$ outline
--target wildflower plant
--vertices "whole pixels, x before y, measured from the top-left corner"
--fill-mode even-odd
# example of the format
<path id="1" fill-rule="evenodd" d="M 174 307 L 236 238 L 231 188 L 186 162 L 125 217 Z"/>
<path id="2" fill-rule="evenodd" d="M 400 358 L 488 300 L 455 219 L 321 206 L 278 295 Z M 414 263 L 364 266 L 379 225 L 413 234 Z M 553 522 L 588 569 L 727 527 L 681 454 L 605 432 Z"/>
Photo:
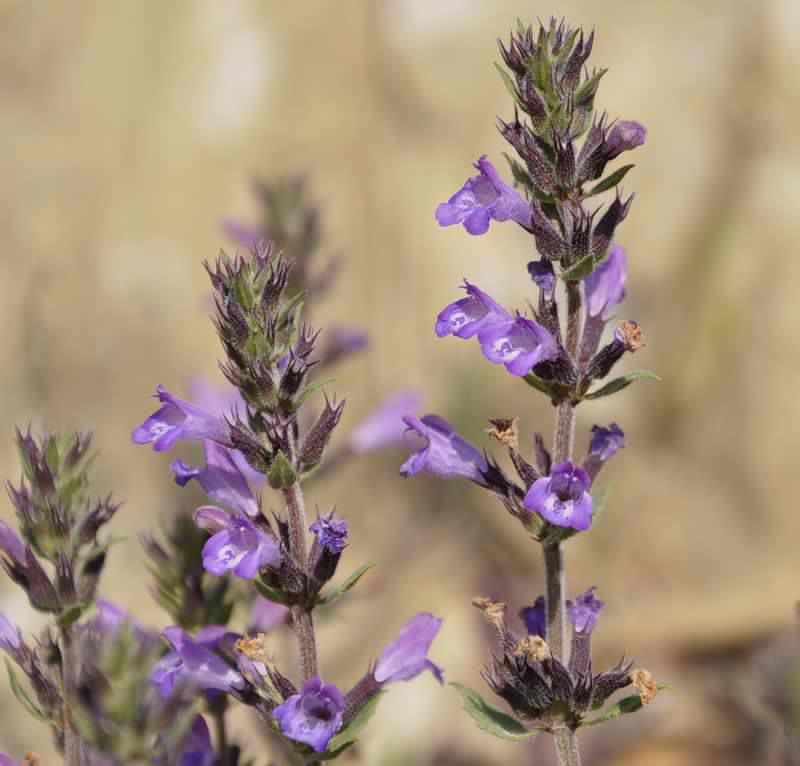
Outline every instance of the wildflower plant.
<path id="1" fill-rule="evenodd" d="M 496 496 L 532 539 L 542 546 L 546 575 L 545 594 L 520 610 L 521 631 L 507 625 L 506 604 L 478 596 L 473 602 L 498 635 L 499 649 L 482 672 L 489 688 L 509 705 L 511 715 L 493 706 L 474 691 L 455 683 L 471 716 L 482 729 L 505 739 L 522 740 L 541 733 L 553 734 L 560 763 L 570 766 L 580 763 L 576 731 L 640 709 L 659 689 L 649 673 L 624 660 L 612 668 L 596 674 L 591 663 L 591 636 L 604 605 L 593 589 L 568 601 L 562 545 L 576 534 L 589 532 L 605 500 L 595 481 L 602 468 L 624 445 L 624 433 L 616 423 L 593 427 L 583 461 L 575 458 L 575 410 L 580 404 L 616 394 L 638 379 L 656 377 L 650 372 L 630 372 L 608 379 L 619 360 L 643 346 L 641 329 L 634 320 L 619 321 L 606 342 L 604 336 L 626 292 L 627 256 L 615 235 L 632 208 L 633 195 L 625 196 L 619 185 L 633 166 L 628 163 L 605 174 L 610 162 L 644 143 L 647 130 L 635 121 L 613 121 L 595 110 L 595 95 L 606 70 L 586 67 L 595 38 L 554 19 L 537 27 L 519 24 L 507 43 L 498 43 L 505 68 L 497 66 L 514 102 L 512 120 L 498 119 L 498 130 L 517 156 L 506 155 L 514 182 L 507 183 L 486 155 L 478 158 L 473 176 L 434 212 L 441 227 L 459 224 L 472 236 L 485 235 L 493 225 L 512 221 L 530 235 L 538 257 L 526 265 L 537 294 L 529 314 L 509 310 L 470 281 L 464 281 L 465 295 L 446 306 L 435 319 L 435 335 L 477 343 L 483 357 L 548 397 L 555 409 L 555 430 L 551 450 L 540 434 L 522 443 L 516 417 L 492 418 L 489 434 L 506 449 L 517 476 L 512 478 L 486 453 L 465 441 L 451 425 L 436 415 L 406 418 L 407 426 L 425 440 L 425 448 L 410 456 L 400 470 L 405 477 L 425 472 L 446 478 L 465 478 Z M 632 683 L 639 693 L 602 710 L 611 695 Z M 595 196 L 612 193 L 606 204 L 596 203 Z"/>
<path id="2" fill-rule="evenodd" d="M 9 576 L 25 590 L 33 607 L 54 617 L 32 648 L 11 621 L 0 614 L 0 647 L 29 680 L 24 685 L 8 664 L 13 689 L 30 713 L 49 724 L 67 765 L 115 766 L 132 762 L 189 766 L 237 766 L 245 763 L 240 746 L 228 737 L 226 718 L 233 704 L 251 708 L 259 727 L 278 740 L 291 762 L 311 764 L 335 759 L 354 745 L 387 686 L 430 672 L 441 684 L 444 671 L 427 656 L 443 621 L 425 612 L 413 616 L 377 658 L 366 659 L 364 674 L 349 688 L 341 684 L 337 669 L 321 666 L 314 612 L 347 596 L 371 565 L 340 577 L 340 561 L 347 558 L 351 529 L 348 520 L 332 510 L 307 514 L 304 493 L 306 483 L 355 456 L 401 443 L 405 429 L 402 418 L 418 409 L 419 395 L 403 391 L 388 398 L 333 450 L 329 447 L 345 406 L 325 392 L 331 380 L 319 373 L 366 346 L 366 335 L 352 330 L 316 331 L 310 325 L 308 305 L 328 291 L 336 270 L 329 265 L 319 277 L 308 267 L 319 238 L 318 212 L 302 196 L 302 184 L 292 181 L 257 187 L 264 206 L 264 223 L 256 229 L 227 221 L 226 228 L 247 249 L 240 256 L 221 253 L 214 264 L 206 264 L 215 300 L 214 324 L 225 354 L 220 366 L 231 387 L 225 394 L 197 385 L 198 400 L 184 399 L 158 384 L 154 411 L 132 430 L 132 442 L 166 454 L 183 442 L 203 448 L 200 465 L 175 457 L 169 467 L 179 487 L 197 486 L 209 499 L 190 515 L 175 511 L 162 524 L 164 534 L 142 537 L 156 599 L 174 622 L 158 632 L 95 594 L 111 540 L 102 533 L 120 505 L 111 500 L 88 500 L 89 437 L 80 433 L 71 437 L 17 435 L 25 477 L 8 491 L 18 514 L 19 532 L 0 522 L 0 557 Z M 298 669 L 277 666 L 269 632 L 283 623 L 292 627 L 300 661 Z M 244 633 L 234 627 L 242 606 L 249 614 Z M 264 238 L 264 230 L 274 232 L 286 253 Z"/>

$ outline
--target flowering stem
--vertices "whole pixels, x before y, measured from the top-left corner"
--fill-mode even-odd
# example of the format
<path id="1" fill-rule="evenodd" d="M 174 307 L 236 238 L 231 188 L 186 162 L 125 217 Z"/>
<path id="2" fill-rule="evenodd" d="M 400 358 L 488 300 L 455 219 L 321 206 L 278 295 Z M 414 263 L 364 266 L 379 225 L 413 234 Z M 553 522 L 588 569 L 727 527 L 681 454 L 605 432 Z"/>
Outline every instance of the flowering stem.
<path id="1" fill-rule="evenodd" d="M 308 566 L 306 531 L 306 519 L 303 494 L 299 481 L 283 491 L 287 512 L 291 552 L 299 568 L 305 572 Z M 297 604 L 291 607 L 292 623 L 299 647 L 301 666 L 304 681 L 319 675 L 315 633 L 312 615 L 304 605 Z"/>
<path id="2" fill-rule="evenodd" d="M 565 593 L 566 595 L 566 573 L 563 554 L 560 544 L 543 545 L 546 579 L 547 632 L 549 646 L 554 657 L 566 666 L 567 662 Z M 574 445 L 575 419 L 574 403 L 565 400 L 557 406 L 553 450 L 554 463 L 560 463 L 571 459 Z M 581 318 L 582 296 L 580 283 L 567 282 L 567 309 L 566 350 L 577 364 L 581 332 Z M 574 731 L 565 728 L 554 732 L 557 753 L 561 766 L 580 766 L 580 756 Z"/>
<path id="3" fill-rule="evenodd" d="M 581 760 L 575 731 L 571 729 L 566 728 L 558 730 L 555 734 L 556 749 L 559 760 L 562 766 L 581 766 Z"/>
<path id="4" fill-rule="evenodd" d="M 62 680 L 65 766 L 82 766 L 82 743 L 79 735 L 74 728 L 71 720 L 69 707 L 74 697 L 74 674 L 76 670 L 74 647 L 71 626 L 63 626 L 61 630 Z"/>

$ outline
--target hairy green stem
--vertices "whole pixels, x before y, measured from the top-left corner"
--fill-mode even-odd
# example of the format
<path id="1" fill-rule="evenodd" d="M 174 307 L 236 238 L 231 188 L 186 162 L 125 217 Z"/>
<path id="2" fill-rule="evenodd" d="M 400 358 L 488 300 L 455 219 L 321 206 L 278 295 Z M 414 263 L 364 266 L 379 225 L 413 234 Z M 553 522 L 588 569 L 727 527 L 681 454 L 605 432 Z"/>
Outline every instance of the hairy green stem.
<path id="1" fill-rule="evenodd" d="M 77 671 L 74 645 L 71 626 L 66 626 L 61 629 L 62 681 L 63 709 L 64 741 L 64 758 L 65 766 L 83 766 L 83 749 L 81 739 L 72 722 L 70 706 L 75 698 L 75 678 Z"/>
<path id="2" fill-rule="evenodd" d="M 576 732 L 571 729 L 562 729 L 555 732 L 554 737 L 556 745 L 556 750 L 561 766 L 581 766 L 581 759 L 577 741 Z"/>
<path id="3" fill-rule="evenodd" d="M 567 633 L 565 601 L 566 591 L 566 573 L 563 552 L 558 543 L 543 546 L 546 581 L 547 637 L 553 657 L 566 665 L 568 661 Z M 557 406 L 553 448 L 553 462 L 560 463 L 572 459 L 575 428 L 575 410 L 572 401 L 564 401 Z M 577 368 L 581 335 L 582 305 L 582 288 L 580 283 L 569 282 L 567 286 L 566 350 Z M 580 766 L 581 762 L 575 732 L 569 729 L 561 729 L 554 733 L 557 754 L 561 766 Z"/>

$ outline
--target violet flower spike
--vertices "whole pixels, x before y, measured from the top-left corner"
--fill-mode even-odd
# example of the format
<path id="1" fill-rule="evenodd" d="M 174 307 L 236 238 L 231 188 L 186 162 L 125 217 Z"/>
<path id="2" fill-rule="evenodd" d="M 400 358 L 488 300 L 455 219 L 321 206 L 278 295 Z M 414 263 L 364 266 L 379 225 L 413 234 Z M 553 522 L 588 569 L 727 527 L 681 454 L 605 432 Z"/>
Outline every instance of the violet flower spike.
<path id="1" fill-rule="evenodd" d="M 175 482 L 180 486 L 184 486 L 195 478 L 209 497 L 216 502 L 227 507 L 253 517 L 259 515 L 259 505 L 244 475 L 234 458 L 233 451 L 211 440 L 204 440 L 203 444 L 206 461 L 206 468 L 194 468 L 179 460 L 175 460 L 170 466 L 175 476 Z"/>
<path id="2" fill-rule="evenodd" d="M 567 600 L 566 604 L 567 610 L 576 632 L 579 634 L 590 635 L 596 626 L 600 612 L 604 609 L 605 604 L 594 595 L 598 587 L 593 586 L 574 600 Z"/>
<path id="3" fill-rule="evenodd" d="M 163 698 L 169 697 L 176 688 L 186 684 L 198 687 L 204 691 L 213 690 L 230 693 L 244 688 L 245 682 L 242 676 L 213 651 L 227 634 L 224 626 L 209 626 L 201 630 L 194 639 L 176 625 L 165 629 L 161 634 L 173 648 L 154 667 L 150 676 L 151 682 L 158 687 L 160 693 Z"/>
<path id="4" fill-rule="evenodd" d="M 525 376 L 539 363 L 555 357 L 559 354 L 558 344 L 549 331 L 534 321 L 520 316 L 504 322 L 488 325 L 477 334 L 483 355 L 492 363 L 504 365 L 509 373 L 516 376 Z"/>
<path id="5" fill-rule="evenodd" d="M 545 596 L 539 596 L 532 606 L 525 607 L 519 611 L 519 615 L 526 627 L 528 634 L 532 636 L 539 636 L 546 640 L 546 629 L 547 621 Z"/>
<path id="6" fill-rule="evenodd" d="M 329 515 L 321 517 L 308 528 L 316 537 L 319 545 L 328 549 L 331 553 L 339 554 L 346 548 L 349 531 L 349 525 L 346 519 L 335 519 L 332 511 Z"/>
<path id="7" fill-rule="evenodd" d="M 324 752 L 330 741 L 342 727 L 345 702 L 342 692 L 333 684 L 325 684 L 317 676 L 306 681 L 301 691 L 291 696 L 287 700 L 272 711 L 273 716 L 280 726 L 282 732 L 288 738 L 308 745 L 316 752 Z"/>
<path id="8" fill-rule="evenodd" d="M 588 529 L 591 525 L 593 506 L 592 498 L 588 491 L 592 483 L 585 470 L 575 466 L 570 460 L 553 466 L 550 476 L 536 480 L 528 491 L 522 503 L 525 508 L 539 514 L 546 520 L 552 524 L 581 531 Z"/>
<path id="9" fill-rule="evenodd" d="M 443 669 L 428 659 L 427 655 L 433 641 L 441 628 L 442 620 L 428 613 L 420 613 L 411 619 L 401 630 L 397 638 L 386 646 L 376 664 L 373 674 L 376 681 L 383 685 L 400 681 L 409 681 L 426 671 L 430 671 L 440 684 L 444 683 Z"/>
<path id="10" fill-rule="evenodd" d="M 489 325 L 512 320 L 512 315 L 485 293 L 465 279 L 463 289 L 467 291 L 468 296 L 448 305 L 438 314 L 434 330 L 439 338 L 451 335 L 464 339 L 470 338 Z"/>
<path id="11" fill-rule="evenodd" d="M 529 227 L 531 220 L 530 204 L 521 196 L 517 190 L 503 182 L 493 164 L 483 155 L 475 165 L 480 175 L 470 177 L 461 188 L 445 203 L 440 204 L 436 210 L 435 217 L 441 227 L 462 223 L 466 231 L 472 235 L 482 235 L 488 231 L 491 219 L 501 222 L 513 219 L 522 226 Z"/>
<path id="12" fill-rule="evenodd" d="M 268 566 L 277 567 L 281 560 L 280 548 L 277 541 L 259 528 L 245 515 L 237 512 L 227 513 L 221 509 L 211 506 L 204 506 L 195 510 L 194 517 L 195 523 L 213 535 L 202 548 L 203 568 L 219 577 L 229 570 L 242 579 L 254 579 L 262 568 Z"/>
<path id="13" fill-rule="evenodd" d="M 484 475 L 488 468 L 486 459 L 480 451 L 461 437 L 447 421 L 435 415 L 426 415 L 421 420 L 410 415 L 404 418 L 409 430 L 415 432 L 426 441 L 426 445 L 419 451 L 411 455 L 401 468 L 400 473 L 405 477 L 416 475 L 422 471 L 444 478 L 464 477 L 483 486 L 487 485 Z"/>
<path id="14" fill-rule="evenodd" d="M 152 443 L 155 450 L 160 452 L 167 451 L 179 440 L 194 441 L 209 439 L 230 446 L 229 429 L 223 420 L 189 402 L 176 398 L 160 384 L 155 395 L 163 405 L 132 432 L 132 441 L 137 444 L 145 444 Z"/>
<path id="15" fill-rule="evenodd" d="M 349 437 L 349 446 L 352 451 L 360 454 L 368 451 L 390 447 L 402 444 L 403 436 L 407 429 L 402 417 L 413 414 L 420 409 L 423 399 L 418 391 L 403 391 L 392 396 L 381 404 L 375 411 L 353 429 Z"/>
<path id="16" fill-rule="evenodd" d="M 591 317 L 598 317 L 604 320 L 608 320 L 612 308 L 622 302 L 625 296 L 625 287 L 627 279 L 627 255 L 625 249 L 619 245 L 613 245 L 607 257 L 584 281 L 586 296 L 587 313 Z"/>

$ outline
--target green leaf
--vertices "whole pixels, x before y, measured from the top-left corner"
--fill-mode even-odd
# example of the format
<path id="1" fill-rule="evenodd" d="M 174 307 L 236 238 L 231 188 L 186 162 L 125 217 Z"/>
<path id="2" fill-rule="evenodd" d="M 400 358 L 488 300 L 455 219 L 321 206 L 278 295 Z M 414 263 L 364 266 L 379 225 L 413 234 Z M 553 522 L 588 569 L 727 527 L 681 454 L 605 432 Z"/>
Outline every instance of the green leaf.
<path id="1" fill-rule="evenodd" d="M 580 725 L 581 727 L 592 726 L 610 721 L 623 715 L 636 712 L 644 706 L 639 695 L 633 695 L 624 698 L 608 709 L 600 716 L 592 719 L 584 720 Z M 657 684 L 659 690 L 671 688 L 666 684 Z"/>
<path id="2" fill-rule="evenodd" d="M 605 258 L 605 254 L 600 256 L 591 252 L 576 263 L 561 272 L 560 276 L 565 281 L 577 281 L 583 279 L 591 274 L 599 263 Z"/>
<path id="3" fill-rule="evenodd" d="M 373 562 L 361 567 L 354 572 L 341 584 L 326 594 L 320 594 L 317 599 L 317 603 L 320 605 L 330 604 L 334 602 L 347 592 L 353 588 L 368 570 L 375 566 Z"/>
<path id="4" fill-rule="evenodd" d="M 256 589 L 261 596 L 270 601 L 280 604 L 285 604 L 285 600 L 284 596 L 280 591 L 265 583 L 262 579 L 258 578 L 253 581 Z"/>
<path id="5" fill-rule="evenodd" d="M 289 489 L 297 480 L 297 476 L 290 462 L 283 452 L 279 450 L 272 462 L 267 475 L 269 485 L 276 490 Z"/>
<path id="6" fill-rule="evenodd" d="M 636 380 L 650 380 L 659 381 L 662 379 L 653 372 L 645 370 L 641 370 L 628 373 L 607 383 L 600 388 L 583 396 L 583 399 L 592 400 L 602 398 L 619 392 L 627 387 Z"/>
<path id="7" fill-rule="evenodd" d="M 458 691 L 464 703 L 464 708 L 479 728 L 499 738 L 514 741 L 521 741 L 537 735 L 539 731 L 535 729 L 528 731 L 521 723 L 511 716 L 497 709 L 485 702 L 479 694 L 460 684 L 451 682 L 450 685 Z"/>
<path id="8" fill-rule="evenodd" d="M 355 745 L 357 740 L 353 740 L 347 742 L 340 746 L 324 753 L 310 753 L 303 756 L 303 764 L 313 764 L 324 761 L 330 761 L 334 760 Z"/>
<path id="9" fill-rule="evenodd" d="M 495 62 L 494 64 L 502 79 L 508 91 L 511 95 L 517 105 L 524 109 L 524 106 L 521 101 L 515 84 L 511 77 L 499 63 Z"/>
<path id="10" fill-rule="evenodd" d="M 296 399 L 293 404 L 295 411 L 305 402 L 307 398 L 325 386 L 335 382 L 335 378 L 331 377 L 317 381 L 314 381 L 312 384 L 308 385 Z"/>
<path id="11" fill-rule="evenodd" d="M 633 163 L 622 167 L 601 181 L 587 193 L 584 197 L 590 197 L 606 191 L 614 187 L 624 179 L 625 175 L 634 167 Z"/>
<path id="12" fill-rule="evenodd" d="M 78 621 L 83 615 L 93 604 L 89 603 L 87 604 L 76 604 L 68 608 L 59 615 L 57 619 L 57 625 L 62 628 L 68 627 Z"/>
<path id="13" fill-rule="evenodd" d="M 361 732 L 375 714 L 379 701 L 385 692 L 381 691 L 367 702 L 358 712 L 346 727 L 345 727 L 329 742 L 329 750 L 340 753 L 344 748 L 348 747 L 356 742 Z"/>
<path id="14" fill-rule="evenodd" d="M 20 685 L 15 672 L 10 662 L 6 659 L 5 663 L 11 688 L 14 695 L 17 699 L 26 709 L 31 715 L 41 721 L 49 721 L 47 717 L 32 700 L 24 688 Z"/>
<path id="15" fill-rule="evenodd" d="M 557 386 L 536 376 L 532 371 L 524 377 L 525 382 L 533 388 L 545 394 L 552 399 L 557 399 L 559 391 Z"/>

